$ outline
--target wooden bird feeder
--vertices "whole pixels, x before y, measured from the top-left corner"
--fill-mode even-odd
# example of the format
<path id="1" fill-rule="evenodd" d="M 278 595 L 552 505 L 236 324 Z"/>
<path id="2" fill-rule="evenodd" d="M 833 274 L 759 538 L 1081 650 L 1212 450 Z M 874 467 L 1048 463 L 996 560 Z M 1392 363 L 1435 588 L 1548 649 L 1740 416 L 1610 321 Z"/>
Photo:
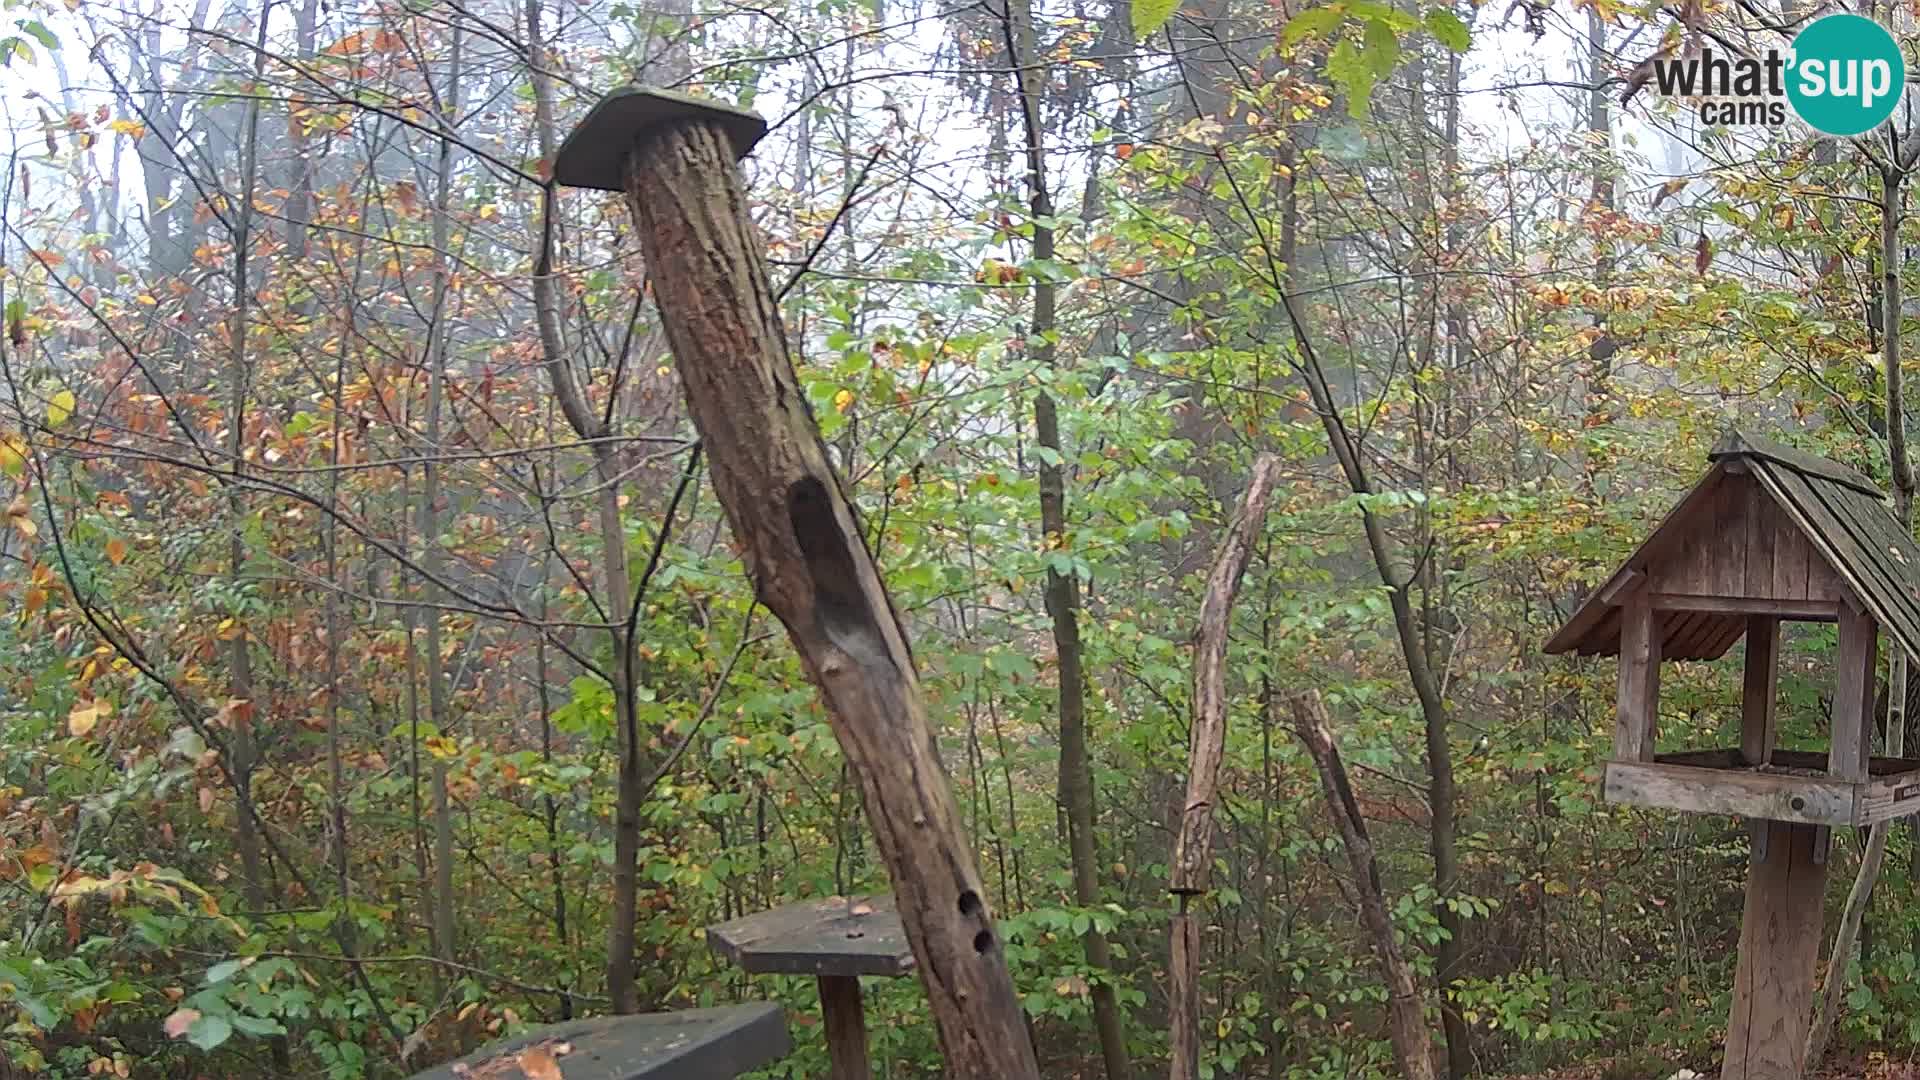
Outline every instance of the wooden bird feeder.
<path id="1" fill-rule="evenodd" d="M 1920 760 L 1870 755 L 1879 634 L 1912 657 L 1920 655 L 1920 551 L 1872 483 L 1849 467 L 1732 430 L 1712 450 L 1710 470 L 1630 558 L 1588 598 L 1545 647 L 1546 652 L 1619 656 L 1618 706 L 1611 757 L 1605 765 L 1604 797 L 1608 802 L 1748 818 L 1753 843 L 1724 1073 L 1725 1080 L 1800 1080 L 1819 952 L 1829 827 L 1867 825 L 1920 812 Z M 1739 747 L 1657 751 L 1660 662 L 1718 659 L 1744 636 L 1746 643 Z M 1781 621 L 1837 622 L 1839 636 L 1828 752 L 1822 754 L 1777 749 L 1775 701 Z"/>
<path id="2" fill-rule="evenodd" d="M 860 976 L 899 977 L 914 973 L 914 958 L 891 896 L 835 898 L 798 902 L 707 928 L 707 940 L 713 952 L 751 974 L 810 975 L 817 980 L 833 1080 L 871 1080 Z"/>

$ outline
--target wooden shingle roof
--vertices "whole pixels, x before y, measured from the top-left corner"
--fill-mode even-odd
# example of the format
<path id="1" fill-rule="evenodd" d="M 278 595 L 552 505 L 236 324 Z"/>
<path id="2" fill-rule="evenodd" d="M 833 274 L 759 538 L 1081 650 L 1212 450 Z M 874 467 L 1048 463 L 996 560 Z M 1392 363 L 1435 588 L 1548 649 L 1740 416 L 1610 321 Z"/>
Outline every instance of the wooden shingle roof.
<path id="1" fill-rule="evenodd" d="M 1864 475 L 1833 461 L 1731 429 L 1711 451 L 1709 471 L 1626 562 L 1588 597 L 1546 645 L 1545 652 L 1614 655 L 1619 651 L 1619 598 L 1635 584 L 1698 595 L 1677 598 L 1660 615 L 1665 657 L 1672 659 L 1715 659 L 1744 634 L 1747 614 L 1736 609 L 1738 599 L 1764 599 L 1788 611 L 1805 608 L 1797 617 L 1816 619 L 1836 600 L 1851 599 L 1913 658 L 1920 661 L 1920 548 L 1893 515 L 1885 497 Z"/>

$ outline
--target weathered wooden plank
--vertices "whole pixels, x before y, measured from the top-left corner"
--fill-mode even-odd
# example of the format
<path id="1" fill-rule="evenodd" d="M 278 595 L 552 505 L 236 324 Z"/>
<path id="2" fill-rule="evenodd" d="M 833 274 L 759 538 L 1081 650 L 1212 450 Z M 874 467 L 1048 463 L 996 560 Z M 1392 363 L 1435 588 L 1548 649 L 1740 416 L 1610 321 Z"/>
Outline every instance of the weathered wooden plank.
<path id="1" fill-rule="evenodd" d="M 1826 825 L 1854 825 L 1857 799 L 1854 783 L 1832 779 L 1706 768 L 1660 762 L 1609 761 L 1606 766 L 1602 793 L 1608 802 L 1654 808 Z"/>
<path id="2" fill-rule="evenodd" d="M 1650 594 L 1650 602 L 1656 611 L 1690 611 L 1713 612 L 1740 615 L 1763 615 L 1799 621 L 1837 621 L 1839 602 L 1796 599 L 1780 599 L 1762 596 L 1749 598 L 1693 595 L 1658 592 Z"/>
<path id="3" fill-rule="evenodd" d="M 1804 1055 L 1821 934 L 1827 862 L 1815 855 L 1818 829 L 1810 825 L 1766 822 L 1765 858 L 1755 855 L 1750 868 L 1722 1080 L 1803 1080 Z"/>
<path id="4" fill-rule="evenodd" d="M 1622 608 L 1622 625 L 1618 680 L 1618 705 L 1614 742 L 1614 759 L 1624 761 L 1645 761 L 1651 759 L 1656 742 L 1661 640 L 1655 629 L 1653 612 L 1645 591 L 1638 591 L 1628 597 Z"/>
<path id="5" fill-rule="evenodd" d="M 890 895 L 867 897 L 835 897 L 794 903 L 708 927 L 706 937 L 710 950 L 747 972 L 830 976 L 901 976 L 913 971 L 914 959 Z"/>
<path id="6" fill-rule="evenodd" d="M 755 1003 L 725 1007 L 575 1020 L 542 1027 L 487 1046 L 458 1060 L 416 1075 L 412 1080 L 456 1080 L 463 1076 L 521 1076 L 518 1054 L 530 1046 L 570 1047 L 556 1059 L 564 1076 L 608 1080 L 721 1080 L 758 1068 L 784 1056 L 792 1048 L 781 1007 L 775 1003 Z"/>
<path id="7" fill-rule="evenodd" d="M 1709 552 L 1710 574 L 1707 594 L 1734 597 L 1746 596 L 1748 537 L 1747 515 L 1750 491 L 1757 486 L 1751 476 L 1729 476 L 1722 486 L 1717 517 L 1700 524 L 1700 544 Z"/>
<path id="8" fill-rule="evenodd" d="M 1866 778 L 1870 752 L 1872 705 L 1876 666 L 1877 627 L 1870 615 L 1857 612 L 1849 605 L 1843 605 L 1840 619 L 1828 770 L 1831 776 L 1857 780 Z"/>
<path id="9" fill-rule="evenodd" d="M 1776 739 L 1776 698 L 1779 643 L 1779 618 L 1757 614 L 1748 619 L 1746 635 L 1747 641 L 1742 696 L 1742 735 L 1741 756 L 1747 764 L 1761 764 L 1768 761 Z"/>
<path id="10" fill-rule="evenodd" d="M 1772 508 L 1770 518 L 1774 555 L 1772 596 L 1784 599 L 1811 599 L 1808 589 L 1808 560 L 1811 549 L 1787 510 L 1775 503 L 1773 495 L 1769 494 L 1768 501 Z"/>
<path id="11" fill-rule="evenodd" d="M 1744 482 L 1746 538 L 1747 549 L 1744 593 L 1748 598 L 1773 597 L 1774 553 L 1774 524 L 1779 515 L 1768 496 L 1749 472 Z"/>

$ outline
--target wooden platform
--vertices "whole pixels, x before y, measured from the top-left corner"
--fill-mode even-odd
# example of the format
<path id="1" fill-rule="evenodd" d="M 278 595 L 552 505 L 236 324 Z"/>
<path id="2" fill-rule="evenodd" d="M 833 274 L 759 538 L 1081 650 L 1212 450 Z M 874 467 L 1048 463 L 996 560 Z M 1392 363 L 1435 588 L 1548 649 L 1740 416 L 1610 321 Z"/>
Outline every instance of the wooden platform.
<path id="1" fill-rule="evenodd" d="M 488 1046 L 455 1062 L 418 1074 L 412 1080 L 524 1080 L 521 1055 L 531 1047 L 551 1057 L 563 1080 L 725 1080 L 775 1061 L 791 1048 L 782 1009 L 772 1002 L 741 1005 L 650 1014 L 599 1017 L 550 1025 Z"/>
<path id="2" fill-rule="evenodd" d="M 890 894 L 867 897 L 834 897 L 791 904 L 707 928 L 708 946 L 717 954 L 747 972 L 826 976 L 901 976 L 912 972 L 915 961 Z"/>
<path id="3" fill-rule="evenodd" d="M 1867 780 L 1856 783 L 1826 775 L 1827 754 L 1774 750 L 1769 766 L 1748 765 L 1737 748 L 1657 754 L 1652 762 L 1610 761 L 1605 766 L 1604 795 L 1607 801 L 1631 805 L 1818 825 L 1859 826 L 1920 813 L 1920 759 L 1875 757 L 1870 760 Z"/>

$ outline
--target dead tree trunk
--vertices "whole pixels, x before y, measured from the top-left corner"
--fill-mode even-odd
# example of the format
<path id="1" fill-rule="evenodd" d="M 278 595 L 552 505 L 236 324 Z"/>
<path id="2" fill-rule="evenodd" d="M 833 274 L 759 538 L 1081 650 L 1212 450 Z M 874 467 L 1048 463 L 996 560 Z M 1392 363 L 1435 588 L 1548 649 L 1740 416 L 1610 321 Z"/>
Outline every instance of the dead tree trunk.
<path id="1" fill-rule="evenodd" d="M 1193 703 L 1187 788 L 1172 861 L 1170 889 L 1178 898 L 1178 908 L 1171 921 L 1169 977 L 1171 1080 L 1197 1080 L 1199 1073 L 1198 998 L 1199 934 L 1189 910 L 1192 899 L 1209 891 L 1213 844 L 1213 812 L 1226 739 L 1228 710 L 1226 664 L 1232 607 L 1265 519 L 1268 501 L 1278 478 L 1280 461 L 1269 453 L 1257 458 L 1240 510 L 1226 532 L 1211 567 L 1195 634 Z"/>
<path id="2" fill-rule="evenodd" d="M 1347 854 L 1362 915 L 1388 988 L 1390 1038 L 1403 1076 L 1410 1080 L 1435 1080 L 1436 1074 L 1430 1051 L 1421 998 L 1411 970 L 1398 947 L 1367 830 L 1352 793 L 1342 759 L 1334 743 L 1324 705 L 1316 692 L 1297 695 L 1290 703 L 1298 731 L 1316 765 L 1331 816 L 1341 836 Z"/>
<path id="3" fill-rule="evenodd" d="M 780 619 L 825 702 L 839 743 L 859 778 L 870 825 L 886 864 L 951 1076 L 984 1080 L 1037 1080 L 1038 1068 L 1021 1009 L 925 711 L 907 640 L 796 379 L 743 185 L 721 121 L 683 118 L 647 128 L 627 159 L 627 191 L 646 264 L 657 269 L 651 284 L 693 419 L 706 447 L 713 482 L 762 603 Z"/>

